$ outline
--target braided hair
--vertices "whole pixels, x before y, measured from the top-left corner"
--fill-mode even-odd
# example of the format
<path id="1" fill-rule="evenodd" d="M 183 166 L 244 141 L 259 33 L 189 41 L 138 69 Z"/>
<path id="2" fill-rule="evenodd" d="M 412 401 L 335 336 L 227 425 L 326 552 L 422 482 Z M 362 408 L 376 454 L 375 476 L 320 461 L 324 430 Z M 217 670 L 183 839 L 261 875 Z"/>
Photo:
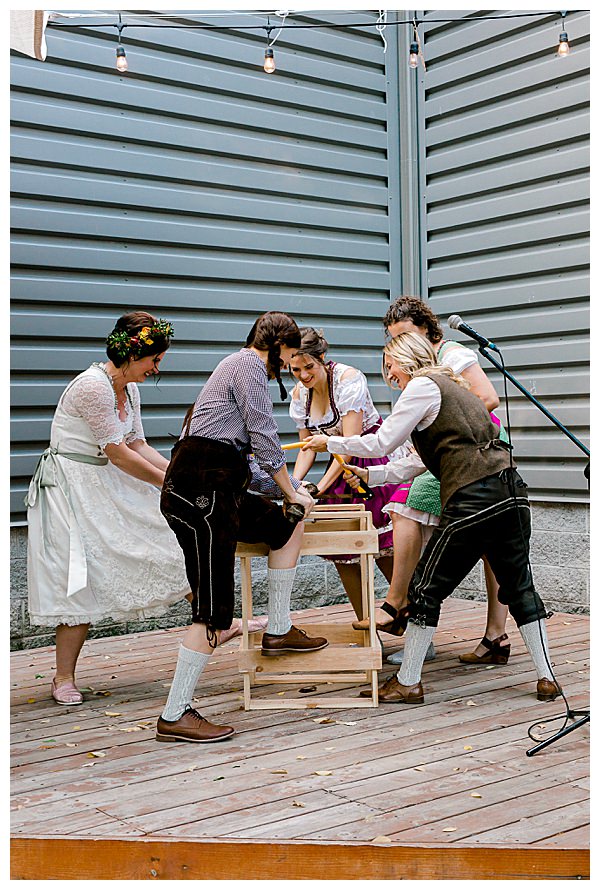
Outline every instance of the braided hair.
<path id="1" fill-rule="evenodd" d="M 287 314 L 275 311 L 270 311 L 265 313 L 256 320 L 246 340 L 245 347 L 252 346 L 259 350 L 267 352 L 267 372 L 270 379 L 276 379 L 279 385 L 281 401 L 285 401 L 287 397 L 287 391 L 281 379 L 281 347 L 299 348 L 301 344 L 301 333 L 294 319 Z"/>

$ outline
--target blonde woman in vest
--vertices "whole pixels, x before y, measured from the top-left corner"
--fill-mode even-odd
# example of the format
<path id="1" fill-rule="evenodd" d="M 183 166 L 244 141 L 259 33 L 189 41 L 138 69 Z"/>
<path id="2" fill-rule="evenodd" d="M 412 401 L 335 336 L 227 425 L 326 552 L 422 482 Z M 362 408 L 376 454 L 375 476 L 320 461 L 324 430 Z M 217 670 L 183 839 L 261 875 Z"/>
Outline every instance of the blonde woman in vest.
<path id="1" fill-rule="evenodd" d="M 367 436 L 339 437 L 314 436 L 306 440 L 305 448 L 370 457 L 388 454 L 411 437 L 416 453 L 406 458 L 368 469 L 349 466 L 358 478 L 373 486 L 410 479 L 429 469 L 440 482 L 442 510 L 439 524 L 434 530 L 410 582 L 406 638 L 402 668 L 380 686 L 379 697 L 382 702 L 423 703 L 421 668 L 439 620 L 441 604 L 454 590 L 481 557 L 486 556 L 499 583 L 499 598 L 514 618 L 537 671 L 537 699 L 544 701 L 554 700 L 561 691 L 552 674 L 545 627 L 546 610 L 533 585 L 529 563 L 530 509 L 524 482 L 511 464 L 510 447 L 500 439 L 483 401 L 469 391 L 469 383 L 438 362 L 436 352 L 428 340 L 416 333 L 403 333 L 392 339 L 384 349 L 384 372 L 388 383 L 403 390 L 392 412 L 376 433 Z"/>
<path id="2" fill-rule="evenodd" d="M 403 597 L 393 599 L 388 591 L 387 599 L 376 612 L 376 622 L 383 631 L 394 616 L 406 607 L 409 581 L 432 531 L 439 523 L 441 509 L 439 481 L 428 471 L 413 480 L 406 491 L 399 490 L 384 509 L 392 518 L 395 560 L 401 573 L 398 586 L 404 593 Z M 386 333 L 393 337 L 406 332 L 418 333 L 427 338 L 434 348 L 439 362 L 450 367 L 457 374 L 469 382 L 472 392 L 481 398 L 488 411 L 493 412 L 500 402 L 495 390 L 480 366 L 477 353 L 454 340 L 445 340 L 440 322 L 427 303 L 413 296 L 401 296 L 391 304 L 383 320 Z M 485 557 L 483 563 L 487 595 L 487 615 L 484 635 L 474 651 L 459 655 L 460 661 L 466 664 L 506 664 L 510 654 L 510 645 L 506 631 L 507 608 L 498 601 L 498 583 Z M 402 649 L 387 657 L 390 663 L 401 664 L 403 653 Z M 507 439 L 498 417 L 490 413 L 492 420 L 500 429 L 500 438 Z M 433 656 L 432 646 L 427 659 Z"/>

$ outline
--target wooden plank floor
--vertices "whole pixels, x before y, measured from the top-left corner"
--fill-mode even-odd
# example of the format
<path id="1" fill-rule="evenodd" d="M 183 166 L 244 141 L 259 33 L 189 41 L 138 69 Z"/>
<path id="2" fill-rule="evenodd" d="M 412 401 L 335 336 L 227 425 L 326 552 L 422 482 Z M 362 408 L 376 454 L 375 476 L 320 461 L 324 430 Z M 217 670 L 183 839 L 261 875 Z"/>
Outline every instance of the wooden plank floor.
<path id="1" fill-rule="evenodd" d="M 31 856 L 46 841 L 162 841 L 163 849 L 175 850 L 174 843 L 285 845 L 301 857 L 300 849 L 317 849 L 317 868 L 329 846 L 372 850 L 369 868 L 377 861 L 376 851 L 439 850 L 447 868 L 453 856 L 476 850 L 484 878 L 482 849 L 513 852 L 519 877 L 584 875 L 589 846 L 589 725 L 578 730 L 533 757 L 525 756 L 533 744 L 526 729 L 538 720 L 543 737 L 561 726 L 547 720 L 564 712 L 563 700 L 541 704 L 535 698 L 535 674 L 518 632 L 510 621 L 509 632 L 513 649 L 509 664 L 495 667 L 461 667 L 457 653 L 469 650 L 480 639 L 485 617 L 485 605 L 451 598 L 434 639 L 439 657 L 424 666 L 425 705 L 383 705 L 373 710 L 243 711 L 236 639 L 216 651 L 201 680 L 202 701 L 197 704 L 208 719 L 233 724 L 238 732 L 218 745 L 160 744 L 154 740 L 155 722 L 168 690 L 182 632 L 181 628 L 87 641 L 80 663 L 79 685 L 88 690 L 83 707 L 60 708 L 48 697 L 54 662 L 54 649 L 29 650 L 11 654 L 13 878 L 102 877 L 71 852 L 62 872 L 52 872 L 56 857 Z M 548 624 L 553 660 L 572 709 L 588 707 L 589 618 L 556 613 Z M 303 623 L 351 620 L 350 606 L 335 606 L 300 613 Z M 265 877 L 263 855 L 247 860 L 258 869 L 245 877 Z M 295 686 L 276 687 L 281 696 L 299 697 Z M 403 642 L 385 635 L 386 653 L 400 647 Z M 339 877 L 382 877 L 380 872 L 340 874 Z M 517 852 L 545 855 L 522 864 Z M 190 868 L 176 877 L 209 877 Z M 435 876 L 432 866 L 414 877 Z M 339 687 L 318 685 L 320 695 Z"/>

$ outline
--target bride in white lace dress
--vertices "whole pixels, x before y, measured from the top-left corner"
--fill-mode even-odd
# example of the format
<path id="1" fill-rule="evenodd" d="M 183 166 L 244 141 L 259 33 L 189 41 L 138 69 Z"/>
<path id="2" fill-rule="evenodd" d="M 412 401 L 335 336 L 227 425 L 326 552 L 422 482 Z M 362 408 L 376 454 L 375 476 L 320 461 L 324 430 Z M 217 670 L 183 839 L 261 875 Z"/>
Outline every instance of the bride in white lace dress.
<path id="1" fill-rule="evenodd" d="M 170 604 L 182 599 L 189 591 L 182 553 L 175 536 L 159 511 L 160 491 L 168 461 L 145 441 L 140 411 L 138 383 L 158 373 L 159 364 L 169 346 L 173 330 L 170 324 L 141 311 L 122 316 L 107 341 L 107 363 L 96 363 L 75 378 L 62 394 L 52 423 L 50 447 L 43 454 L 28 492 L 28 569 L 29 611 L 32 624 L 56 627 L 57 665 L 52 687 L 53 698 L 60 704 L 79 704 L 83 700 L 74 680 L 75 666 L 90 624 L 109 617 L 122 622 L 164 615 Z"/>

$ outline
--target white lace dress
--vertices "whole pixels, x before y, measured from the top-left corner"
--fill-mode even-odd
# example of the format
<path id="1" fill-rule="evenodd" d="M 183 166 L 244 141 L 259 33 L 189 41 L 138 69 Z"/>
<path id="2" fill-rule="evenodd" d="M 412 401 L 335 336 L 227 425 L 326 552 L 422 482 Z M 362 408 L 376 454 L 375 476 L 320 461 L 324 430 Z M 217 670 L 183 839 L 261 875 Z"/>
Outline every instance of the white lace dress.
<path id="1" fill-rule="evenodd" d="M 31 484 L 28 495 L 28 582 L 30 623 L 46 626 L 94 623 L 109 617 L 120 621 L 146 619 L 164 614 L 170 604 L 182 599 L 189 590 L 182 551 L 159 509 L 160 490 L 125 473 L 105 459 L 104 446 L 144 439 L 137 385 L 127 385 L 126 420 L 119 419 L 113 386 L 102 365 L 96 363 L 73 380 L 61 397 L 52 423 L 51 443 Z"/>

